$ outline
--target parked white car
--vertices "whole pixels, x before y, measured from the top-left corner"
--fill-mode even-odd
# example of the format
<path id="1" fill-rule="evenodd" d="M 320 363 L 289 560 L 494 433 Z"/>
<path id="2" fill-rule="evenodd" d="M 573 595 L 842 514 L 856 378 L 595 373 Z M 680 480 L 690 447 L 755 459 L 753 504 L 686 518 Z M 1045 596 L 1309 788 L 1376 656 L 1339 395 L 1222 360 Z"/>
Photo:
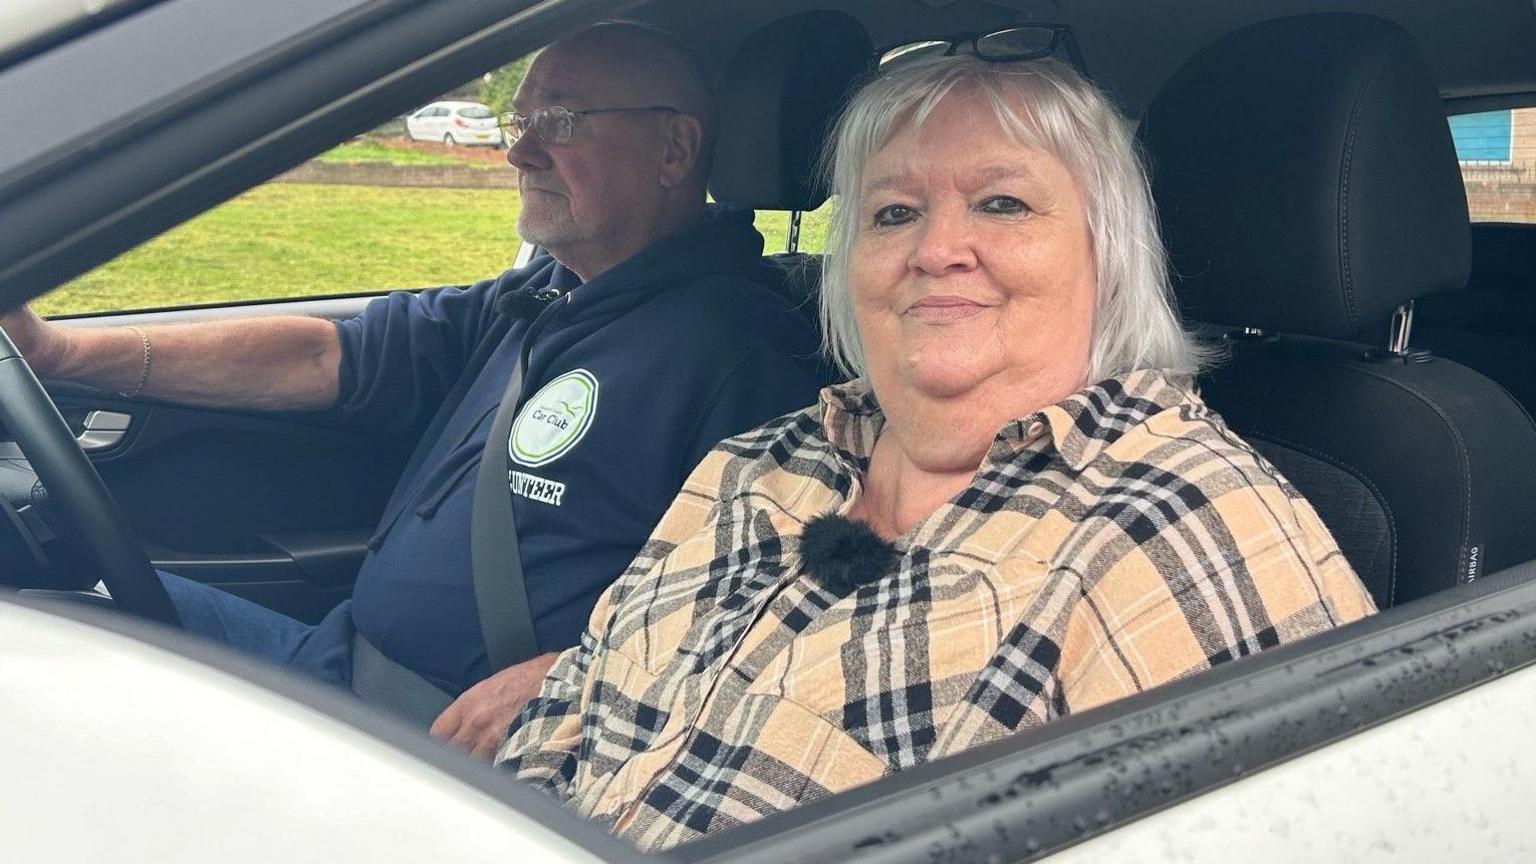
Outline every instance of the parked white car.
<path id="1" fill-rule="evenodd" d="M 469 145 L 502 146 L 503 138 L 494 114 L 489 107 L 480 103 L 456 101 L 440 101 L 426 105 L 407 118 L 406 123 L 407 133 L 412 140 L 438 141 L 446 146 Z"/>

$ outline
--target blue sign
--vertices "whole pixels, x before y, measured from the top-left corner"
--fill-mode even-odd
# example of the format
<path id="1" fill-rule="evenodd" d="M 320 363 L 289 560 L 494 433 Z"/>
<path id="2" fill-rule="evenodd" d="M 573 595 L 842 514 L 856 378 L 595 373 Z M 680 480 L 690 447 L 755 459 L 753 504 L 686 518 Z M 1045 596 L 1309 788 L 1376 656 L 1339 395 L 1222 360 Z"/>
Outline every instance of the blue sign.
<path id="1" fill-rule="evenodd" d="M 1511 134 L 1512 114 L 1511 110 L 1505 110 L 1453 116 L 1449 118 L 1450 126 L 1458 159 L 1464 161 L 1508 162 L 1511 158 Z"/>

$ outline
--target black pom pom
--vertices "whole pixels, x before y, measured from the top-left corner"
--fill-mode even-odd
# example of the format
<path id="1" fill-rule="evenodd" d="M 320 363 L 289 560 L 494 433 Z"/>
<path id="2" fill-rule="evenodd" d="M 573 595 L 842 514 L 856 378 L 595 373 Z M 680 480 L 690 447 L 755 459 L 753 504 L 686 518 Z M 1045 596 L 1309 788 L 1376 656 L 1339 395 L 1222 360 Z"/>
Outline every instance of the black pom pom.
<path id="1" fill-rule="evenodd" d="M 871 584 L 895 571 L 900 555 L 895 546 L 878 535 L 866 524 L 833 513 L 813 518 L 807 523 L 800 539 L 799 554 L 807 573 L 824 587 L 841 595 L 849 593 L 861 585 Z"/>
<path id="2" fill-rule="evenodd" d="M 552 301 L 560 296 L 559 292 L 549 288 L 534 288 L 530 286 L 524 286 L 515 290 L 503 291 L 495 302 L 496 311 L 509 318 L 515 319 L 536 317 Z"/>

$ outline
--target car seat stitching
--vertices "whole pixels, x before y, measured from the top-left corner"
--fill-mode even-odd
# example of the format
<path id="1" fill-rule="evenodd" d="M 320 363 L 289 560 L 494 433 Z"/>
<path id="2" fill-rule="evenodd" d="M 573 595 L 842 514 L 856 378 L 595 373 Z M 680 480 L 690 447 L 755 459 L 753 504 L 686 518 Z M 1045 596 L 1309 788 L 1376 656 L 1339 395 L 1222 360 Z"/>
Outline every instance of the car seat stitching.
<path id="1" fill-rule="evenodd" d="M 1349 246 L 1349 209 L 1348 205 L 1353 158 L 1360 126 L 1360 116 L 1364 111 L 1387 58 L 1385 51 L 1379 53 L 1375 66 L 1370 70 L 1350 112 L 1346 142 L 1340 169 L 1340 196 L 1338 201 L 1339 249 L 1343 298 L 1352 333 L 1362 326 L 1353 291 L 1352 274 Z"/>
<path id="2" fill-rule="evenodd" d="M 1536 421 L 1522 402 L 1514 397 L 1512 393 L 1499 381 L 1489 377 L 1489 381 L 1500 390 L 1519 411 L 1533 430 L 1536 430 Z M 1449 362 L 1458 362 L 1447 358 L 1440 358 Z"/>
<path id="3" fill-rule="evenodd" d="M 1388 523 L 1389 541 L 1389 577 L 1387 607 L 1395 606 L 1398 569 L 1397 541 L 1397 528 L 1394 515 L 1386 497 L 1364 472 L 1348 462 L 1316 449 L 1273 433 L 1258 430 L 1245 433 L 1244 437 L 1283 446 L 1326 463 L 1347 473 L 1362 483 L 1370 492 L 1381 507 Z"/>
<path id="4" fill-rule="evenodd" d="M 1465 499 L 1462 508 L 1461 541 L 1458 550 L 1458 562 L 1466 550 L 1469 537 L 1472 518 L 1472 483 L 1470 458 L 1459 426 L 1424 392 L 1404 382 L 1358 366 L 1325 361 L 1319 365 L 1333 368 L 1358 372 L 1396 387 L 1416 397 L 1439 417 L 1450 432 L 1455 445 L 1462 473 Z M 1457 581 L 1461 580 L 1458 566 Z"/>

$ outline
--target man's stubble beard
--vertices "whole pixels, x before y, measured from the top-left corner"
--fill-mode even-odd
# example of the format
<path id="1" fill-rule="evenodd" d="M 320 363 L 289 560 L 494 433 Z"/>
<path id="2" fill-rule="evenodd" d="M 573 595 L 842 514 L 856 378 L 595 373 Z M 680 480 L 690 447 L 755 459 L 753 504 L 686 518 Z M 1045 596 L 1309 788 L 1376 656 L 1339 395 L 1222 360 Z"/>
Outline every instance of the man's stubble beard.
<path id="1" fill-rule="evenodd" d="M 523 240 L 548 249 L 570 238 L 575 232 L 574 220 L 568 210 L 561 212 L 550 212 L 553 208 L 545 207 L 533 209 L 527 208 L 526 204 L 519 214 L 516 225 L 518 234 Z"/>

